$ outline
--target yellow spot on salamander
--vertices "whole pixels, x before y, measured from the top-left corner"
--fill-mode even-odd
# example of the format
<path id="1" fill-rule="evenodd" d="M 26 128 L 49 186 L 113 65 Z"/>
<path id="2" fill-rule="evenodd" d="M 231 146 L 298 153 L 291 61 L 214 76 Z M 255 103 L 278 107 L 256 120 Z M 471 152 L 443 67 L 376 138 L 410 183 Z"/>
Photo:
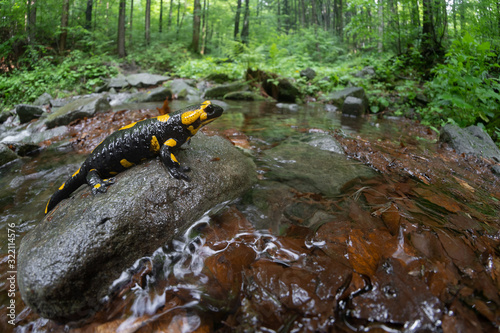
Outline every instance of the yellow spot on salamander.
<path id="1" fill-rule="evenodd" d="M 50 200 L 49 200 L 46 205 L 45 212 L 46 215 L 48 212 L 48 206 L 50 202 Z"/>
<path id="2" fill-rule="evenodd" d="M 174 155 L 171 153 L 171 156 L 170 156 L 173 161 L 177 163 L 179 163 Z"/>
<path id="3" fill-rule="evenodd" d="M 97 189 L 101 187 L 101 184 L 97 183 L 99 184 L 94 185 L 94 189 L 95 188 Z"/>
<path id="4" fill-rule="evenodd" d="M 160 146 L 157 137 L 153 135 L 151 139 L 150 146 L 149 150 L 156 153 L 160 150 Z"/>
<path id="5" fill-rule="evenodd" d="M 164 144 L 167 146 L 171 147 L 175 147 L 177 144 L 176 140 L 174 139 L 171 139 L 167 140 Z"/>
<path id="6" fill-rule="evenodd" d="M 133 123 L 126 125 L 120 128 L 119 130 L 122 130 L 130 128 L 136 125 L 137 122 L 133 122 Z"/>
<path id="7" fill-rule="evenodd" d="M 59 190 L 62 190 L 64 188 L 65 184 L 64 182 L 59 188 Z"/>
<path id="8" fill-rule="evenodd" d="M 111 175 L 117 175 L 118 173 L 119 172 L 111 171 L 108 173 Z"/>
<path id="9" fill-rule="evenodd" d="M 164 115 L 156 117 L 157 120 L 161 122 L 164 122 L 169 121 L 167 120 L 171 117 L 167 114 Z"/>
<path id="10" fill-rule="evenodd" d="M 71 176 L 74 177 L 80 172 L 80 168 Z"/>
<path id="11" fill-rule="evenodd" d="M 199 118 L 201 111 L 202 113 L 201 109 L 199 109 L 192 111 L 188 111 L 182 114 L 181 118 L 184 125 L 189 125 L 196 121 Z"/>
<path id="12" fill-rule="evenodd" d="M 123 167 L 128 168 L 132 167 L 135 164 L 133 163 L 132 163 L 126 160 L 127 159 L 122 159 L 120 162 L 120 163 Z"/>

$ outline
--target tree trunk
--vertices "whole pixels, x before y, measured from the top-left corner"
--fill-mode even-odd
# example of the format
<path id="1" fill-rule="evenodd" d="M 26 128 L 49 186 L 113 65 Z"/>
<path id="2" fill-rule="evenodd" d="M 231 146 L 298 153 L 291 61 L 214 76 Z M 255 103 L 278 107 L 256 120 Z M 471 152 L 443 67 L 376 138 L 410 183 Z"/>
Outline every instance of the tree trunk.
<path id="1" fill-rule="evenodd" d="M 29 0 L 28 2 L 27 15 L 27 23 L 28 43 L 32 45 L 33 45 L 35 41 L 36 29 L 36 0 Z"/>
<path id="2" fill-rule="evenodd" d="M 85 26 L 84 28 L 89 31 L 91 31 L 90 30 L 92 26 L 92 14 L 93 4 L 93 0 L 87 0 L 87 5 L 85 15 L 86 17 Z"/>
<path id="3" fill-rule="evenodd" d="M 249 40 L 249 16 L 250 12 L 249 7 L 249 1 L 251 0 L 245 0 L 245 7 L 243 25 L 241 35 L 242 42 L 245 44 L 248 44 Z"/>
<path id="4" fill-rule="evenodd" d="M 162 27 L 163 11 L 163 0 L 160 0 L 160 7 L 159 24 L 159 33 L 162 33 Z"/>
<path id="5" fill-rule="evenodd" d="M 66 48 L 67 32 L 69 16 L 69 0 L 64 0 L 63 2 L 61 20 L 61 30 L 59 46 L 59 52 L 62 53 Z"/>
<path id="6" fill-rule="evenodd" d="M 199 53 L 199 47 L 201 19 L 201 5 L 200 0 L 194 0 L 193 17 L 193 27 L 192 44 L 192 48 L 195 53 Z"/>
<path id="7" fill-rule="evenodd" d="M 151 7 L 151 0 L 146 0 L 145 19 L 145 35 L 146 45 L 149 45 L 150 43 L 150 27 Z"/>
<path id="8" fill-rule="evenodd" d="M 131 1 L 130 12 L 129 29 L 129 47 L 132 47 L 133 43 L 133 6 L 134 2 L 133 0 Z"/>
<path id="9" fill-rule="evenodd" d="M 126 0 L 120 0 L 119 7 L 118 29 L 118 56 L 122 58 L 126 56 L 125 45 L 125 14 Z"/>
<path id="10" fill-rule="evenodd" d="M 434 0 L 423 0 L 422 4 L 423 6 L 423 10 L 421 52 L 428 68 L 432 67 L 432 65 L 442 57 L 444 53 L 444 50 L 441 44 L 442 38 L 438 37 L 438 27 L 436 24 L 439 7 L 439 4 Z"/>
<path id="11" fill-rule="evenodd" d="M 169 15 L 168 17 L 167 30 L 170 31 L 171 25 L 172 14 L 173 8 L 173 0 L 170 0 Z"/>
<path id="12" fill-rule="evenodd" d="M 205 53 L 205 48 L 207 40 L 207 22 L 209 14 L 208 9 L 209 3 L 207 3 L 207 0 L 204 0 L 203 10 L 202 19 L 202 44 L 200 53 L 203 54 Z"/>
<path id="13" fill-rule="evenodd" d="M 241 0 L 237 0 L 237 8 L 235 18 L 234 35 L 234 39 L 237 40 L 239 32 L 240 17 L 241 9 Z"/>
<path id="14" fill-rule="evenodd" d="M 378 29 L 379 38 L 378 45 L 378 52 L 381 53 L 383 52 L 383 48 L 384 28 L 384 24 L 383 5 L 383 0 L 379 0 L 378 7 L 379 24 Z"/>

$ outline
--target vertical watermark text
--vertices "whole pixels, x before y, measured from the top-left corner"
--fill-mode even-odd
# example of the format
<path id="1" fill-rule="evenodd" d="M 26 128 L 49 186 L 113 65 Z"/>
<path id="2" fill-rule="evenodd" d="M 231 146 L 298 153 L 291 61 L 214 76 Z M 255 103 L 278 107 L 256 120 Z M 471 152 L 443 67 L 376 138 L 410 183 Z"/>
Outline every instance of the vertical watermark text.
<path id="1" fill-rule="evenodd" d="M 17 270 L 16 243 L 16 227 L 15 223 L 9 223 L 7 230 L 7 236 L 8 256 L 7 263 L 8 267 L 7 272 L 7 291 L 9 302 L 7 306 L 7 311 L 8 323 L 15 326 L 16 314 L 16 305 L 15 294 L 16 290 Z"/>

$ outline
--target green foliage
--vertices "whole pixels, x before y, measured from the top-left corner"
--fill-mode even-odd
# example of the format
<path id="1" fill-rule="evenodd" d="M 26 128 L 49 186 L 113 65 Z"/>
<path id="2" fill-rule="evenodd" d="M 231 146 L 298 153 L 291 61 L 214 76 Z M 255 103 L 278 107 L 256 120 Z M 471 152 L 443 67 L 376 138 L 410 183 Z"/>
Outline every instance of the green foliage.
<path id="1" fill-rule="evenodd" d="M 6 75 L 0 76 L 0 98 L 4 101 L 2 106 L 10 107 L 15 104 L 31 102 L 46 91 L 53 95 L 58 94 L 65 94 L 64 90 L 71 90 L 71 93 L 86 93 L 93 92 L 96 87 L 103 84 L 103 79 L 117 73 L 116 67 L 103 62 L 103 56 L 95 57 L 90 57 L 86 54 L 80 51 L 73 51 L 59 64 L 55 63 L 53 57 L 47 56 L 37 60 L 30 71 L 24 70 L 16 70 L 10 75 Z"/>
<path id="2" fill-rule="evenodd" d="M 464 37 L 453 42 L 447 55 L 445 63 L 437 66 L 433 71 L 435 78 L 427 84 L 428 91 L 432 98 L 431 109 L 423 111 L 424 120 L 430 123 L 445 122 L 452 122 L 462 126 L 472 125 L 479 121 L 487 123 L 491 120 L 500 116 L 500 85 L 497 73 L 499 66 L 496 62 L 496 55 L 492 50 L 489 42 L 480 43 L 467 33 Z"/>

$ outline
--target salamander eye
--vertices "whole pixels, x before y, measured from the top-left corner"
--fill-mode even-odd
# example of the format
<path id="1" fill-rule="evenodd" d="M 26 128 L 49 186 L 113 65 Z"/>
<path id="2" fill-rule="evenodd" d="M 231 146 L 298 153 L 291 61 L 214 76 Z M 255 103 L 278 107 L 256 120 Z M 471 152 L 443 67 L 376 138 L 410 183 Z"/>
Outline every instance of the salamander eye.
<path id="1" fill-rule="evenodd" d="M 207 106 L 204 110 L 207 114 L 207 115 L 212 116 L 214 114 L 215 110 L 213 106 L 211 105 Z"/>

